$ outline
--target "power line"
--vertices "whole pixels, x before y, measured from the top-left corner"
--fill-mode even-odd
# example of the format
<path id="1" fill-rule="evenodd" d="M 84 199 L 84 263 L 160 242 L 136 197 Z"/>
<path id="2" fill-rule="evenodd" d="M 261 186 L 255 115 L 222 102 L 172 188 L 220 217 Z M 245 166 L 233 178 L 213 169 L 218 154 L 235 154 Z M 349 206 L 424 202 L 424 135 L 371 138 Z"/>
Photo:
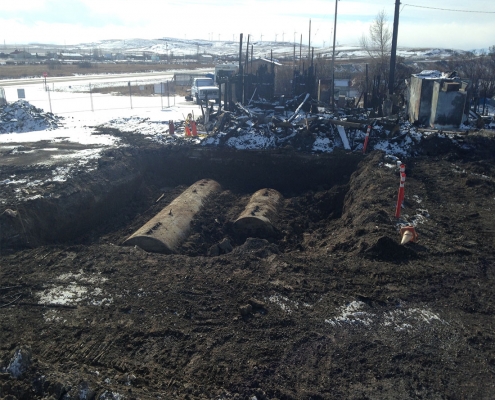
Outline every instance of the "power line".
<path id="1" fill-rule="evenodd" d="M 478 13 L 491 14 L 495 14 L 495 11 L 485 11 L 467 10 L 451 9 L 432 7 L 415 5 L 402 3 L 403 6 L 407 6 L 419 8 L 430 9 L 446 11 L 458 12 L 471 13 Z"/>

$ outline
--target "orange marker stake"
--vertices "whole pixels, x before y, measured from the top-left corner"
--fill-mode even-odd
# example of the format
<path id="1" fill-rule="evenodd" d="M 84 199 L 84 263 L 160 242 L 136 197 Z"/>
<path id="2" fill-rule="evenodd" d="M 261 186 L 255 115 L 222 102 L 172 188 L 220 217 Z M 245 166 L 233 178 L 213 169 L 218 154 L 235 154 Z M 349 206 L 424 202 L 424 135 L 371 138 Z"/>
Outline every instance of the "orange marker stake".
<path id="1" fill-rule="evenodd" d="M 398 197 L 396 206 L 396 210 L 395 217 L 399 219 L 401 212 L 401 208 L 404 198 L 405 195 L 404 190 L 406 175 L 405 173 L 401 173 L 399 190 L 398 193 Z"/>

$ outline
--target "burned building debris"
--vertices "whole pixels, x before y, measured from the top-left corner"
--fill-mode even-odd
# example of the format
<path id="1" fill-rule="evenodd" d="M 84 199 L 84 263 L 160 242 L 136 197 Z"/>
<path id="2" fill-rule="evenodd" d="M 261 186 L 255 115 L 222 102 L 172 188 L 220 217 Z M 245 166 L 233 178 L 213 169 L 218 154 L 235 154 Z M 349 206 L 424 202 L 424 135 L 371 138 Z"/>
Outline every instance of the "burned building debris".
<path id="1" fill-rule="evenodd" d="M 468 83 L 457 77 L 455 72 L 451 73 L 443 74 L 438 71 L 431 71 L 427 70 L 412 76 L 409 81 L 409 93 L 408 116 L 411 123 L 428 126 L 435 128 L 451 129 L 459 127 L 462 122 L 466 104 Z"/>
<path id="2" fill-rule="evenodd" d="M 322 79 L 316 80 L 316 66 L 311 64 L 309 68 L 301 71 L 294 69 L 292 96 L 275 96 L 275 62 L 271 60 L 259 61 L 257 70 L 239 64 L 239 73 L 223 77 L 219 82 L 224 82 L 226 89 L 224 107 L 220 106 L 216 111 L 211 107 L 203 112 L 203 118 L 199 118 L 199 129 L 204 134 L 201 145 L 250 149 L 289 149 L 311 153 L 328 152 L 338 149 L 349 151 L 364 151 L 364 140 L 369 126 L 369 150 L 376 149 L 386 150 L 395 146 L 400 148 L 403 144 L 420 141 L 422 136 L 418 127 L 444 131 L 456 131 L 464 123 L 462 131 L 470 130 L 469 116 L 464 113 L 469 83 L 459 78 L 455 73 L 445 74 L 435 71 L 426 71 L 413 75 L 409 81 L 405 107 L 393 107 L 394 113 L 385 117 L 373 107 L 365 108 L 359 107 L 362 103 L 341 94 L 336 102 L 324 101 L 323 97 L 328 98 L 328 86 L 333 83 Z M 475 117 L 470 126 L 479 128 Z M 351 82 L 342 80 L 349 88 Z"/>

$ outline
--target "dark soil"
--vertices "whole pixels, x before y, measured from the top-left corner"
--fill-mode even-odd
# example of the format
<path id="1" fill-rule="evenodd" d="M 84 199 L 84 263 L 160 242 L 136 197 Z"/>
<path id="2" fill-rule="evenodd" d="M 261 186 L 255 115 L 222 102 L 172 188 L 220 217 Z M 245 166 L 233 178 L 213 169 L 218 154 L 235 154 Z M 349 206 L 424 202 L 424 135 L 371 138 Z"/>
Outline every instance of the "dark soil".
<path id="1" fill-rule="evenodd" d="M 462 146 L 447 146 L 450 140 L 432 137 L 417 148 L 417 157 L 406 160 L 406 194 L 401 220 L 394 217 L 399 178 L 398 169 L 389 167 L 381 151 L 361 159 L 343 154 L 327 159 L 286 154 L 226 153 L 199 155 L 190 150 L 172 149 L 165 157 L 155 145 L 139 143 L 107 155 L 90 177 L 78 176 L 64 186 L 55 188 L 61 196 L 24 204 L 25 227 L 19 228 L 6 213 L 0 216 L 3 230 L 0 278 L 0 398 L 115 399 L 130 398 L 209 399 L 495 399 L 495 211 L 495 145 L 492 139 L 467 135 Z M 175 255 L 150 254 L 136 247 L 121 247 L 122 242 L 197 179 L 216 178 L 224 190 L 211 198 L 192 224 L 190 235 Z M 272 237 L 243 239 L 231 227 L 254 191 L 268 185 L 285 195 Z M 419 241 L 401 246 L 398 228 L 398 224 L 415 223 Z M 230 253 L 209 257 L 209 248 L 227 238 L 234 248 Z M 74 294 L 65 304 L 53 298 L 65 291 Z M 9 240 L 17 232 L 20 238 Z"/>

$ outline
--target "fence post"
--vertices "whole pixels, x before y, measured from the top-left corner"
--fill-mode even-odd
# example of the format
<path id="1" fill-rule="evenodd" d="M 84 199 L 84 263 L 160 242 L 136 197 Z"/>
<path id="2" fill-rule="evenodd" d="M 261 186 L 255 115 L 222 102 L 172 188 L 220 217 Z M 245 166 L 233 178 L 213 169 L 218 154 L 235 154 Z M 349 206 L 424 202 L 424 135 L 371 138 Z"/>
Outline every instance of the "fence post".
<path id="1" fill-rule="evenodd" d="M 163 92 L 164 86 L 163 88 L 163 83 L 160 83 L 160 92 L 161 106 L 161 110 L 163 110 Z"/>
<path id="2" fill-rule="evenodd" d="M 50 89 L 48 86 L 47 90 L 49 103 L 50 109 L 50 113 L 54 113 L 52 111 L 51 99 L 50 94 Z"/>
<path id="3" fill-rule="evenodd" d="M 129 92 L 130 98 L 130 103 L 131 109 L 133 109 L 132 102 L 132 96 L 131 87 L 131 83 L 132 82 L 128 81 Z"/>
<path id="4" fill-rule="evenodd" d="M 89 91 L 90 95 L 91 107 L 91 111 L 94 112 L 93 101 L 92 96 L 92 92 L 91 83 L 89 83 Z"/>

